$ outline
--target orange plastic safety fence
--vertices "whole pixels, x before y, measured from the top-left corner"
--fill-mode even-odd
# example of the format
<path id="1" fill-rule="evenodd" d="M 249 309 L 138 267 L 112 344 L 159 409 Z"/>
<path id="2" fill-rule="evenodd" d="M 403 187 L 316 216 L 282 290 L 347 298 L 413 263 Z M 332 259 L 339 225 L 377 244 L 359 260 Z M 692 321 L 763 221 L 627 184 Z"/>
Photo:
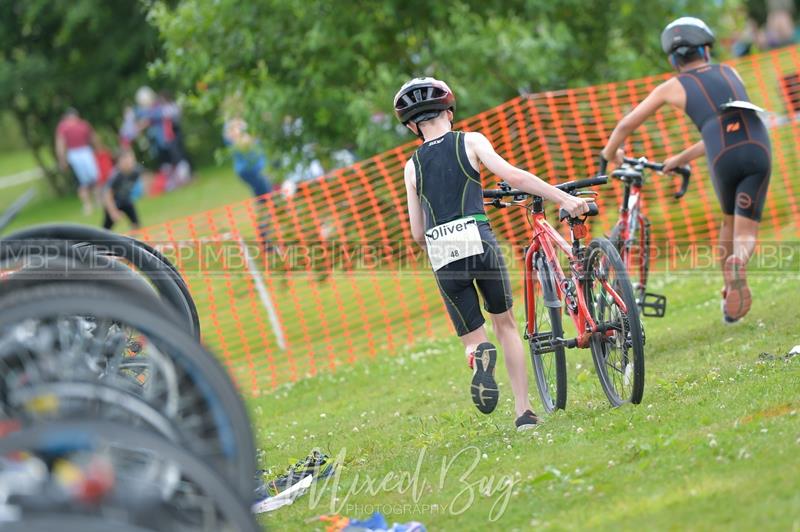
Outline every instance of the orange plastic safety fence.
<path id="1" fill-rule="evenodd" d="M 204 341 L 217 352 L 241 389 L 256 394 L 321 371 L 334 372 L 339 366 L 393 351 L 420 338 L 453 333 L 424 253 L 411 239 L 406 207 L 403 166 L 418 144 L 416 140 L 301 186 L 288 200 L 278 192 L 142 230 L 139 235 L 165 253 L 183 273 L 199 309 Z M 484 132 L 502 156 L 554 183 L 593 175 L 597 169 L 597 155 L 618 120 L 670 74 L 647 78 L 519 97 L 456 124 L 460 129 Z M 742 77 L 753 102 L 771 111 L 768 121 L 773 153 L 772 177 L 764 215 L 763 232 L 776 239 L 800 236 L 800 204 L 796 196 L 800 129 L 800 50 L 792 47 L 732 62 Z M 654 243 L 681 242 L 696 246 L 716 239 L 719 208 L 704 158 L 695 163 L 689 194 L 679 202 L 672 197 L 678 179 L 652 174 L 643 191 Z M 661 161 L 700 139 L 695 128 L 684 114 L 665 108 L 628 139 L 627 153 Z M 502 241 L 511 243 L 506 262 L 517 263 L 529 229 L 519 208 L 488 212 Z M 620 183 L 610 183 L 597 198 L 602 212 L 593 223 L 594 233 L 611 231 L 622 196 Z M 497 182 L 493 175 L 483 175 L 486 187 Z"/>

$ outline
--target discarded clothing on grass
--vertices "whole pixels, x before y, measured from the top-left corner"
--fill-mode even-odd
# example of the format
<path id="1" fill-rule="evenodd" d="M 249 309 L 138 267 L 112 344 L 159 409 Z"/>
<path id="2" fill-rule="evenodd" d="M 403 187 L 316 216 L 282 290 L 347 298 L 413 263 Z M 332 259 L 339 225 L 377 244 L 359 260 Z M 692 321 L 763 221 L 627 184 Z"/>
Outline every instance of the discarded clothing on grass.
<path id="1" fill-rule="evenodd" d="M 277 495 L 273 496 L 269 496 L 263 499 L 257 501 L 251 506 L 251 511 L 256 514 L 273 511 L 277 509 L 291 504 L 308 490 L 314 480 L 313 476 L 309 475 L 289 488 Z"/>
<path id="2" fill-rule="evenodd" d="M 770 360 L 768 361 L 777 360 L 788 360 L 796 356 L 800 355 L 800 345 L 796 345 L 785 355 L 774 355 L 766 352 L 762 352 L 759 356 L 759 360 Z"/>
<path id="3" fill-rule="evenodd" d="M 419 522 L 399 523 L 393 523 L 390 528 L 385 517 L 379 512 L 374 512 L 370 517 L 364 520 L 351 519 L 338 515 L 320 516 L 320 520 L 331 524 L 325 527 L 326 532 L 426 532 L 425 526 Z"/>
<path id="4" fill-rule="evenodd" d="M 296 499 L 304 494 L 315 480 L 328 477 L 333 473 L 334 464 L 328 462 L 329 456 L 314 449 L 309 455 L 288 468 L 285 473 L 271 480 L 263 480 L 264 471 L 257 472 L 257 485 L 255 491 L 255 501 L 251 508 L 253 513 L 265 513 L 292 504 Z"/>

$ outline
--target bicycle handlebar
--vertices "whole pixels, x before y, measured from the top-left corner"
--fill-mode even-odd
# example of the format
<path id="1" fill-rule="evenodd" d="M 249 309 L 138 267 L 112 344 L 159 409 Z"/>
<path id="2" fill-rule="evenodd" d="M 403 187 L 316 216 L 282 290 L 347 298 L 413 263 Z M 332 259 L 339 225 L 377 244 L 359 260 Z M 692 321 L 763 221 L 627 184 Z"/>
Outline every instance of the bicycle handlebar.
<path id="1" fill-rule="evenodd" d="M 599 213 L 599 209 L 597 204 L 593 202 L 588 203 L 589 209 L 583 216 L 594 216 Z M 559 221 L 563 221 L 564 219 L 571 218 L 569 212 L 562 208 L 563 209 L 559 209 Z"/>
<path id="2" fill-rule="evenodd" d="M 637 158 L 624 157 L 624 162 L 633 165 L 640 165 L 643 167 L 663 173 L 664 165 L 660 163 L 655 163 L 650 161 L 643 157 Z M 691 167 L 688 165 L 684 165 L 671 170 L 669 171 L 688 178 L 691 176 Z"/>
<path id="3" fill-rule="evenodd" d="M 607 176 L 603 175 L 579 180 L 571 181 L 555 185 L 555 187 L 563 191 L 570 193 L 578 189 L 590 187 L 598 185 L 606 184 L 608 180 Z M 483 190 L 483 197 L 488 198 L 521 197 L 528 197 L 534 195 L 518 189 L 512 189 L 503 182 L 498 189 Z"/>
<path id="4" fill-rule="evenodd" d="M 691 167 L 688 165 L 684 165 L 670 170 L 670 172 L 680 175 L 682 178 L 682 184 L 678 191 L 674 193 L 674 198 L 679 199 L 685 195 L 688 189 L 689 182 L 691 175 Z M 656 171 L 663 172 L 664 168 L 664 164 L 651 162 L 644 157 L 636 158 L 625 157 L 624 162 L 631 165 L 636 165 Z"/>

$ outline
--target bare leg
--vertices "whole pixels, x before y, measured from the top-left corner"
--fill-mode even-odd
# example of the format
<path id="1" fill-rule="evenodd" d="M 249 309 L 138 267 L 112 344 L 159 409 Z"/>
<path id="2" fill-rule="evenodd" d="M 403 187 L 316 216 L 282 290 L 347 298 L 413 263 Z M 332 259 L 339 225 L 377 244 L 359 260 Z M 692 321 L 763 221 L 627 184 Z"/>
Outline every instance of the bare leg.
<path id="1" fill-rule="evenodd" d="M 745 266 L 752 255 L 756 244 L 758 225 L 756 221 L 737 215 L 734 219 L 734 233 L 732 254 L 726 260 L 723 265 L 723 275 L 725 280 L 726 294 L 723 311 L 727 322 L 737 321 L 748 313 L 751 305 L 751 293 L 747 283 Z"/>
<path id="2" fill-rule="evenodd" d="M 728 257 L 733 254 L 734 222 L 734 215 L 723 215 L 723 220 L 720 228 L 719 239 L 718 258 L 721 266 L 723 266 Z"/>
<path id="3" fill-rule="evenodd" d="M 725 264 L 729 256 L 733 254 L 734 217 L 735 216 L 725 214 L 720 227 L 719 242 L 717 257 L 720 267 L 724 274 Z M 726 288 L 724 285 L 721 291 L 721 295 L 724 301 L 726 294 Z"/>
<path id="4" fill-rule="evenodd" d="M 736 215 L 734 221 L 734 233 L 732 254 L 738 258 L 744 263 L 748 263 L 753 253 L 757 241 L 757 237 L 759 222 L 742 216 Z"/>
<path id="5" fill-rule="evenodd" d="M 92 200 L 95 205 L 101 208 L 103 203 L 102 198 L 103 188 L 96 184 L 91 185 L 92 195 Z"/>
<path id="6" fill-rule="evenodd" d="M 521 415 L 527 410 L 532 410 L 528 395 L 528 380 L 526 360 L 523 346 L 517 324 L 513 315 L 513 310 L 509 310 L 500 314 L 490 314 L 495 332 L 502 347 L 505 363 L 509 376 L 512 390 L 515 400 L 515 411 L 517 416 Z"/>
<path id="7" fill-rule="evenodd" d="M 484 342 L 488 342 L 487 334 L 484 326 L 482 326 L 477 329 L 466 334 L 460 337 L 465 347 L 465 356 L 469 362 L 469 355 L 474 352 L 479 344 Z"/>
<path id="8" fill-rule="evenodd" d="M 91 191 L 90 187 L 86 186 L 80 186 L 78 189 L 78 195 L 82 203 L 83 207 L 83 211 L 85 215 L 90 215 L 93 210 L 93 204 L 91 196 Z"/>

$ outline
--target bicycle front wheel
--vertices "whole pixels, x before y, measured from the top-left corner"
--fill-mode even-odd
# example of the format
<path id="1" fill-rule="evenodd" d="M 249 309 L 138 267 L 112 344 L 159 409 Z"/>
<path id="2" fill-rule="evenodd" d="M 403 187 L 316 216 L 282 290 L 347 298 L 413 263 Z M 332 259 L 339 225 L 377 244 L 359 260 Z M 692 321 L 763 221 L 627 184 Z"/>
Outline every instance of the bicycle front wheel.
<path id="1" fill-rule="evenodd" d="M 586 279 L 584 286 L 584 293 L 590 314 L 601 332 L 592 334 L 590 346 L 596 370 L 602 387 L 612 406 L 619 406 L 627 402 L 640 403 L 643 395 L 645 371 L 644 344 L 638 306 L 626 269 L 615 247 L 607 239 L 597 238 L 588 245 L 584 268 Z"/>
<path id="2" fill-rule="evenodd" d="M 563 335 L 561 316 L 561 309 L 550 268 L 543 256 L 538 255 L 534 260 L 535 269 L 533 282 L 534 334 L 528 338 L 528 342 L 538 390 L 545 411 L 549 413 L 557 409 L 565 409 L 567 396 L 565 349 L 561 343 Z M 526 308 L 526 313 L 531 310 Z"/>

